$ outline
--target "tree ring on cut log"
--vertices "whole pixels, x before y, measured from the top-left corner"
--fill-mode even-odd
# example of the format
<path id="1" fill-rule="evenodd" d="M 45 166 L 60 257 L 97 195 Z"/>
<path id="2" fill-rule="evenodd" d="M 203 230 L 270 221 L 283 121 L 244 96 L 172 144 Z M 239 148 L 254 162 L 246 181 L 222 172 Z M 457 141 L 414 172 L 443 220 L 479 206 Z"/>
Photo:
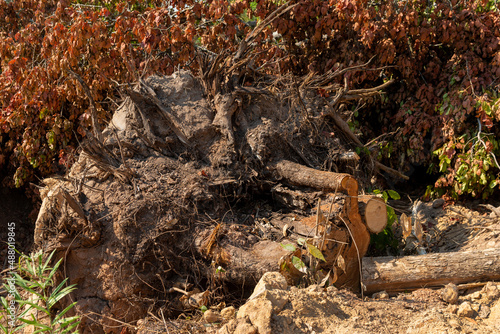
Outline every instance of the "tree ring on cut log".
<path id="1" fill-rule="evenodd" d="M 387 214 L 386 205 L 384 201 L 380 198 L 373 196 L 360 196 L 358 199 L 359 211 L 362 217 L 365 224 L 370 232 L 374 233 L 378 233 L 382 232 L 385 228 L 387 224 Z"/>

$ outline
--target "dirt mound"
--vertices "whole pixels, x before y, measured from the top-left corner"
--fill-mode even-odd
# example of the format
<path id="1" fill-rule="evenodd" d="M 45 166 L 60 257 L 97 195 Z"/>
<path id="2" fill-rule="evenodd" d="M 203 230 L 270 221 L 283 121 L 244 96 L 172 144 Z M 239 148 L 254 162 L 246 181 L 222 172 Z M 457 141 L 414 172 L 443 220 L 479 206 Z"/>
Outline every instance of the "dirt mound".
<path id="1" fill-rule="evenodd" d="M 244 333 L 243 328 L 254 328 L 260 333 L 392 333 L 435 333 L 439 332 L 456 333 L 470 332 L 495 333 L 500 329 L 500 291 L 497 285 L 491 284 L 477 292 L 459 297 L 458 305 L 449 305 L 442 301 L 440 291 L 424 289 L 394 297 L 380 295 L 362 300 L 352 293 L 338 290 L 333 287 L 325 289 L 313 285 L 304 290 L 293 287 L 286 289 L 270 289 L 256 298 L 249 301 L 239 309 L 237 317 L 220 328 L 216 333 Z M 470 314 L 465 314 L 461 311 L 462 305 L 468 305 L 471 309 Z"/>

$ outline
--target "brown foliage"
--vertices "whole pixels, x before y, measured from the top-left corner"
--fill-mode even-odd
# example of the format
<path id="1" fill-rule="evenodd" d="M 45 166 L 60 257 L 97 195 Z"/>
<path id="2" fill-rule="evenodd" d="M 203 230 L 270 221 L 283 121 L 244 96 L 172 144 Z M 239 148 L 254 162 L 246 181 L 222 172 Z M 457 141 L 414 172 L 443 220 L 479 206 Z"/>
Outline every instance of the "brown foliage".
<path id="1" fill-rule="evenodd" d="M 257 1 L 171 1 L 171 7 L 162 7 L 163 1 L 63 1 L 24 1 L 0 2 L 0 141 L 0 163 L 7 175 L 15 174 L 16 185 L 20 185 L 36 171 L 43 175 L 52 173 L 69 160 L 69 153 L 75 149 L 77 134 L 82 137 L 90 123 L 89 103 L 81 87 L 66 70 L 71 69 L 80 75 L 91 89 L 101 121 L 105 122 L 113 108 L 111 100 L 116 93 L 116 84 L 130 82 L 152 73 L 171 74 L 178 65 L 196 70 L 195 47 L 218 53 L 224 50 L 236 51 L 239 42 L 252 30 L 249 19 L 262 20 L 276 9 L 279 2 L 261 0 Z M 371 105 L 360 119 L 377 119 L 376 127 L 361 122 L 362 132 L 369 136 L 400 129 L 394 142 L 393 167 L 403 168 L 399 161 L 430 162 L 432 152 L 460 134 L 477 132 L 476 116 L 488 130 L 498 133 L 497 79 L 500 74 L 500 17 L 490 1 L 391 1 L 376 5 L 364 0 L 325 1 L 315 0 L 300 1 L 291 0 L 296 6 L 264 29 L 255 39 L 254 66 L 273 74 L 291 72 L 302 75 L 312 71 L 321 73 L 333 69 L 364 63 L 376 54 L 373 67 L 386 67 L 382 72 L 365 70 L 349 77 L 349 87 L 363 88 L 381 84 L 384 76 L 396 79 L 400 83 L 389 90 L 383 106 Z M 485 100 L 492 102 L 493 110 L 485 110 L 478 103 Z M 317 92 L 327 97 L 329 92 Z M 398 159 L 402 153 L 406 159 Z"/>

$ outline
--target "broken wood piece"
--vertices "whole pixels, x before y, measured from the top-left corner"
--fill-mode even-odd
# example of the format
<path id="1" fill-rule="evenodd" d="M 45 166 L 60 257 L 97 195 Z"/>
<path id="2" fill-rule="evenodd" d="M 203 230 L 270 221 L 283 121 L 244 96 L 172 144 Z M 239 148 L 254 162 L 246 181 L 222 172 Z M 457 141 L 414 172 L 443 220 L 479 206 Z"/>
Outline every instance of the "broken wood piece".
<path id="1" fill-rule="evenodd" d="M 359 213 L 358 206 L 358 182 L 350 175 L 316 170 L 287 160 L 280 160 L 273 166 L 278 175 L 295 185 L 305 186 L 326 191 L 344 192 L 348 195 L 348 199 L 345 204 L 344 210 L 346 216 L 339 215 L 342 224 L 347 228 L 348 234 L 351 238 L 349 247 L 344 250 L 342 255 L 345 260 L 346 266 L 345 275 L 340 275 L 335 286 L 342 288 L 350 288 L 355 291 L 359 291 L 361 259 L 366 253 L 370 240 L 370 235 Z"/>
<path id="2" fill-rule="evenodd" d="M 500 280 L 500 249 L 482 250 L 430 254 L 419 256 L 408 256 L 400 258 L 390 257 L 363 258 L 362 280 L 366 288 L 366 293 L 372 293 L 383 290 L 390 291 L 413 290 L 423 288 L 441 287 L 450 282 L 457 284 L 483 281 Z"/>
<path id="3" fill-rule="evenodd" d="M 387 224 L 387 211 L 385 202 L 381 198 L 374 196 L 360 196 L 358 199 L 359 211 L 361 216 L 369 231 L 373 233 L 379 233 L 383 231 Z"/>

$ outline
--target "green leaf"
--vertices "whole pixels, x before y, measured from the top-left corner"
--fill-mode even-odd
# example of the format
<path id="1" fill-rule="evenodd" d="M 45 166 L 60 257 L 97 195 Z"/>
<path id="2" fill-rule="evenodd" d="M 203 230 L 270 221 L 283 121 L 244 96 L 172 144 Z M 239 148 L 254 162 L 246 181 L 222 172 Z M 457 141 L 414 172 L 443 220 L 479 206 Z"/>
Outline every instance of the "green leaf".
<path id="1" fill-rule="evenodd" d="M 397 217 L 393 208 L 389 206 L 387 206 L 387 227 L 389 227 L 389 229 L 396 220 L 397 220 Z"/>
<path id="2" fill-rule="evenodd" d="M 47 277 L 48 281 L 49 279 L 50 281 L 56 272 L 59 266 L 63 259 L 61 258 L 56 264 Z M 50 269 L 49 267 L 48 269 Z"/>
<path id="3" fill-rule="evenodd" d="M 61 319 L 64 320 L 63 317 L 69 310 L 75 306 L 77 302 L 73 302 L 73 303 L 69 305 L 63 310 L 57 314 L 57 315 L 52 322 L 54 324 L 55 324 L 59 323 Z"/>
<path id="4" fill-rule="evenodd" d="M 397 191 L 391 190 L 387 190 L 388 193 L 390 197 L 394 200 L 399 200 L 401 198 L 399 194 L 399 193 L 395 192 Z"/>
<path id="5" fill-rule="evenodd" d="M 382 194 L 382 196 L 385 202 L 387 202 L 389 198 L 389 197 L 386 191 L 385 190 Z"/>
<path id="6" fill-rule="evenodd" d="M 73 285 L 66 287 L 60 291 L 59 291 L 63 286 L 66 283 L 67 279 L 65 279 L 54 291 L 49 297 L 47 301 L 47 306 L 50 310 L 51 309 L 53 305 L 70 293 L 76 289 L 75 285 Z"/>
<path id="7" fill-rule="evenodd" d="M 59 333 L 62 334 L 63 334 L 68 332 L 77 327 L 80 323 L 80 321 L 78 321 L 74 323 L 64 330 Z M 80 317 L 76 317 L 74 318 L 78 318 Z M 78 333 L 77 331 L 76 333 Z"/>
<path id="8" fill-rule="evenodd" d="M 304 243 L 307 241 L 303 238 L 298 238 L 297 240 L 297 244 L 301 246 L 305 244 Z"/>
<path id="9" fill-rule="evenodd" d="M 23 305 L 28 305 L 38 310 L 38 311 L 46 313 L 48 315 L 50 315 L 50 311 L 48 310 L 44 307 L 39 305 L 35 302 L 36 303 L 29 301 L 24 300 L 20 301 L 17 301 L 19 305 L 25 306 Z"/>
<path id="10" fill-rule="evenodd" d="M 296 248 L 293 244 L 281 244 L 280 242 L 281 247 L 286 250 L 292 252 L 293 252 L 297 249 Z"/>
<path id="11" fill-rule="evenodd" d="M 314 256 L 316 258 L 324 261 L 325 263 L 326 261 L 321 251 L 316 247 L 315 246 L 308 243 L 306 243 L 307 248 L 310 254 Z"/>
<path id="12" fill-rule="evenodd" d="M 203 305 L 200 307 L 200 309 L 202 312 L 206 312 L 208 310 L 207 306 Z"/>
<path id="13" fill-rule="evenodd" d="M 483 185 L 487 185 L 488 183 L 487 176 L 486 178 L 486 173 L 483 171 L 480 176 L 480 184 Z"/>
<path id="14" fill-rule="evenodd" d="M 306 272 L 307 274 L 307 268 L 301 259 L 295 256 L 292 256 L 292 263 L 296 269 L 305 274 Z"/>
<path id="15" fill-rule="evenodd" d="M 39 322 L 38 320 L 33 317 L 33 320 L 25 319 L 18 319 L 21 321 L 29 325 L 31 325 L 35 327 L 36 328 L 41 328 L 35 332 L 38 332 L 52 330 L 52 328 Z"/>

